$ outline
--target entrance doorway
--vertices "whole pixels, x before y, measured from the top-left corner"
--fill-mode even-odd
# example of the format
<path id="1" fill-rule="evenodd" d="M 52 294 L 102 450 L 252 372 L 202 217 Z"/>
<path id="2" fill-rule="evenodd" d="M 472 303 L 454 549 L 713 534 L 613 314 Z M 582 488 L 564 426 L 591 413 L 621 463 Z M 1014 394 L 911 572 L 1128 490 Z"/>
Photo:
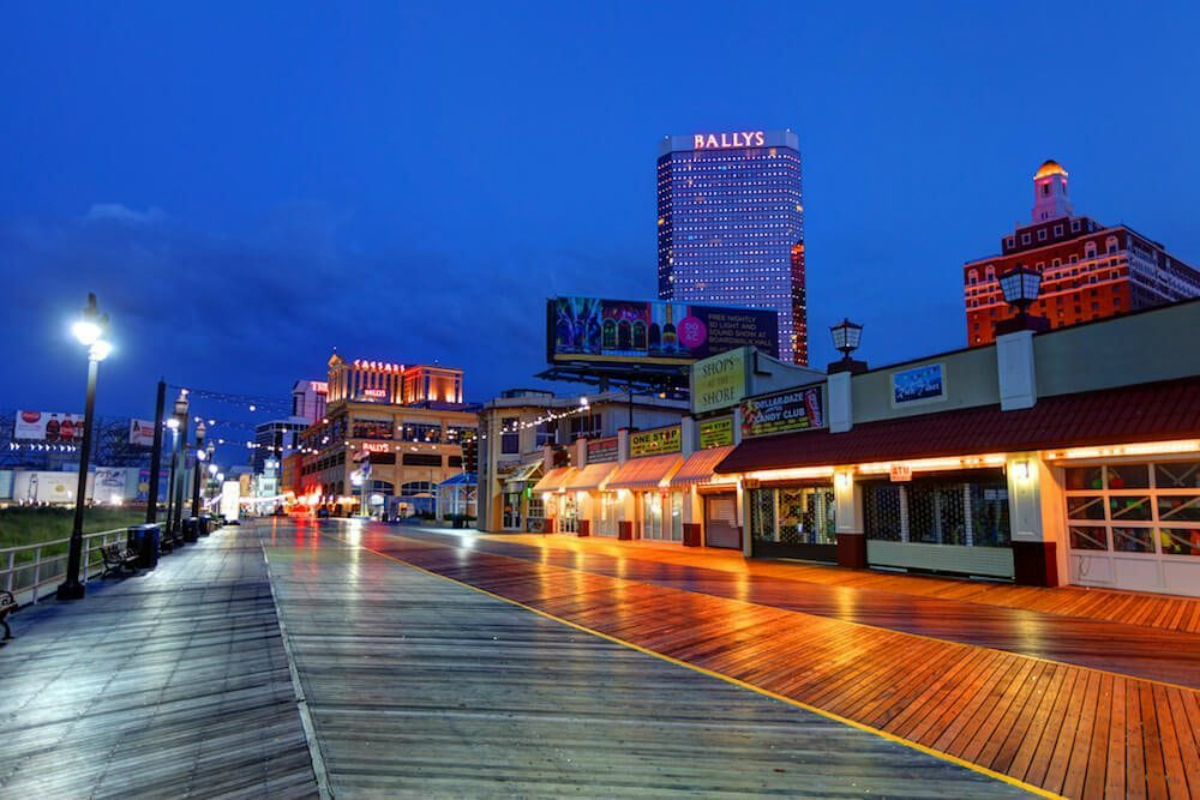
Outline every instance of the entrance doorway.
<path id="1" fill-rule="evenodd" d="M 705 525 L 706 531 L 705 544 L 710 547 L 742 549 L 741 532 L 737 524 L 737 494 L 731 492 L 705 495 Z"/>

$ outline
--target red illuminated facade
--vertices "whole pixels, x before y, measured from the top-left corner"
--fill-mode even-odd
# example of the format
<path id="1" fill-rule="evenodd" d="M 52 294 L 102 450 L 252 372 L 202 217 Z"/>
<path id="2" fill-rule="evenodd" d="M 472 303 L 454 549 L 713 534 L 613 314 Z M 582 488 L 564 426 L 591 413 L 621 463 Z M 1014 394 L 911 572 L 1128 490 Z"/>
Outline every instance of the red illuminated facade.
<path id="1" fill-rule="evenodd" d="M 996 324 L 1013 316 L 1015 311 L 1005 302 L 998 278 L 1017 265 L 1035 269 L 1042 274 L 1041 294 L 1029 312 L 1048 320 L 1052 328 L 1063 327 L 1189 298 L 1200 297 L 1200 272 L 1166 252 L 1162 245 L 1123 225 L 1107 226 L 1088 217 L 1074 215 L 1067 189 L 1067 171 L 1054 161 L 1045 162 L 1034 177 L 1035 201 L 1031 225 L 1017 228 L 1001 240 L 1001 254 L 966 263 L 963 268 L 968 345 L 977 346 L 995 341 Z"/>

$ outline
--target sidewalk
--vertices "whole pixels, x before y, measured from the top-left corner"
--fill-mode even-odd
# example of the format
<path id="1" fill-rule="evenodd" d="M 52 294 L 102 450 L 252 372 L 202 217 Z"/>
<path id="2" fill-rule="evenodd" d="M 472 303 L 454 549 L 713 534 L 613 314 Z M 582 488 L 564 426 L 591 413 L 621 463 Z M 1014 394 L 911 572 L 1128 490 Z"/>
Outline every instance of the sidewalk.
<path id="1" fill-rule="evenodd" d="M 259 542 L 248 529 L 226 528 L 163 559 L 155 571 L 123 580 L 91 581 L 86 599 L 66 605 L 51 601 L 17 612 L 11 619 L 16 637 L 0 651 L 0 794 L 9 797 L 162 797 L 213 796 L 290 798 L 316 796 L 316 787 Z"/>

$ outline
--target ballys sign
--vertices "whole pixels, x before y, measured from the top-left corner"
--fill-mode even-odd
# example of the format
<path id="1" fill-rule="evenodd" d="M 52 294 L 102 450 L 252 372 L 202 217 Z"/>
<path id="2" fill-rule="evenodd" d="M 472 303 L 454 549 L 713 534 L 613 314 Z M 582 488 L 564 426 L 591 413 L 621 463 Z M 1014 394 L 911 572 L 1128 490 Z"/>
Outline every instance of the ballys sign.
<path id="1" fill-rule="evenodd" d="M 743 131 L 737 132 L 714 134 L 697 134 L 693 136 L 695 150 L 751 147 L 760 147 L 765 145 L 765 131 Z"/>

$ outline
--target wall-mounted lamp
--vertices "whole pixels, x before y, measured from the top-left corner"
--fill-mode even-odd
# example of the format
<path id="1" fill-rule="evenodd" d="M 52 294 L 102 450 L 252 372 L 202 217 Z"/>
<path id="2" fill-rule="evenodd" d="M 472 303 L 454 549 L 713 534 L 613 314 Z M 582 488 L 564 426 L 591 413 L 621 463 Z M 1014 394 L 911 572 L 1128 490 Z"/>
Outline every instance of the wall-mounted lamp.
<path id="1" fill-rule="evenodd" d="M 850 474 L 846 472 L 840 472 L 835 474 L 835 480 L 837 487 L 844 490 L 850 487 L 852 480 L 852 478 Z"/>
<path id="2" fill-rule="evenodd" d="M 1026 460 L 1022 460 L 1013 462 L 1013 468 L 1015 477 L 1019 480 L 1024 481 L 1029 480 L 1031 474 L 1030 463 Z"/>

